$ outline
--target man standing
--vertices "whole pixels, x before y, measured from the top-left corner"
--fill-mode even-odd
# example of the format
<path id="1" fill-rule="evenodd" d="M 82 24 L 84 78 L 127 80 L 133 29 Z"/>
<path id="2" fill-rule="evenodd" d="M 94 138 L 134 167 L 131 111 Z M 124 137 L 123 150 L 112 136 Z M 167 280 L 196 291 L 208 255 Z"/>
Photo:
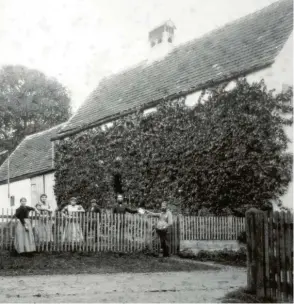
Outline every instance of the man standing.
<path id="1" fill-rule="evenodd" d="M 92 199 L 91 202 L 91 207 L 86 211 L 90 212 L 97 213 L 101 214 L 101 210 L 98 206 L 97 201 L 96 199 Z"/>
<path id="2" fill-rule="evenodd" d="M 118 194 L 117 199 L 117 206 L 114 208 L 113 213 L 116 214 L 124 214 L 129 213 L 133 214 L 137 213 L 137 210 L 133 210 L 129 208 L 123 204 L 123 196 L 120 194 Z"/>
<path id="3" fill-rule="evenodd" d="M 155 213 L 145 210 L 146 214 L 149 215 L 159 217 L 159 222 L 158 220 L 156 231 L 160 239 L 161 245 L 161 247 L 163 251 L 163 255 L 164 257 L 168 257 L 170 256 L 170 252 L 169 237 L 171 227 L 173 223 L 172 214 L 170 210 L 168 210 L 166 201 L 161 204 L 161 212 L 159 213 Z"/>
<path id="4" fill-rule="evenodd" d="M 136 214 L 137 212 L 137 210 L 133 210 L 129 208 L 123 204 L 123 196 L 120 194 L 118 194 L 117 197 L 117 206 L 113 209 L 113 213 L 116 214 L 121 215 L 120 217 L 120 221 L 116 223 L 116 227 L 119 232 L 119 244 L 120 248 L 125 242 L 124 237 L 125 239 L 125 230 L 127 227 L 127 225 L 125 221 L 125 214 L 127 213 Z"/>

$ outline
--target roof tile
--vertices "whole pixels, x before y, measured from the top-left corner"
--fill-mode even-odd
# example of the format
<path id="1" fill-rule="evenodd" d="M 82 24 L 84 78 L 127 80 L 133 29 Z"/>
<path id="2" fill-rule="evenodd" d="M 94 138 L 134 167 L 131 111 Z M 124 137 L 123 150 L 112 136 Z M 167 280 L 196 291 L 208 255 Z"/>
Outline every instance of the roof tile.
<path id="1" fill-rule="evenodd" d="M 60 124 L 50 129 L 28 136 L 23 140 L 10 156 L 10 177 L 11 179 L 25 175 L 30 174 L 34 174 L 48 170 L 48 171 L 52 169 L 52 144 L 50 140 L 53 137 L 60 131 L 63 124 Z M 7 169 L 8 164 L 6 160 L 0 168 L 0 183 L 7 180 Z"/>
<path id="2" fill-rule="evenodd" d="M 65 132 L 81 128 L 135 107 L 144 105 L 192 88 L 199 89 L 206 83 L 215 80 L 229 78 L 232 74 L 246 72 L 253 68 L 262 67 L 273 62 L 292 32 L 293 22 L 293 5 L 292 0 L 281 0 L 255 13 L 251 14 L 211 32 L 199 38 L 182 45 L 176 48 L 162 60 L 149 65 L 144 62 L 123 72 L 102 80 L 98 86 L 60 132 Z"/>

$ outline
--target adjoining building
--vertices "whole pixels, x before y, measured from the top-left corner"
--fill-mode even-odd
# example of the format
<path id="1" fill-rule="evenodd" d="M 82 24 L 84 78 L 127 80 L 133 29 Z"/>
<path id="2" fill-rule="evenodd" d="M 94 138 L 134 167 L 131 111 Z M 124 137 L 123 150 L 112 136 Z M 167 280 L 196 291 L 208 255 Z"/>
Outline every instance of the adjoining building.
<path id="1" fill-rule="evenodd" d="M 54 156 L 53 145 L 50 139 L 55 136 L 61 130 L 62 124 L 49 129 L 26 137 L 22 141 L 11 154 L 9 158 L 9 169 L 8 166 L 8 159 L 4 162 L 0 168 L 0 213 L 2 208 L 15 208 L 19 206 L 20 197 L 26 197 L 28 201 L 28 205 L 33 206 L 38 202 L 40 195 L 44 193 L 48 195 L 48 200 L 54 209 L 57 206 L 54 193 Z"/>

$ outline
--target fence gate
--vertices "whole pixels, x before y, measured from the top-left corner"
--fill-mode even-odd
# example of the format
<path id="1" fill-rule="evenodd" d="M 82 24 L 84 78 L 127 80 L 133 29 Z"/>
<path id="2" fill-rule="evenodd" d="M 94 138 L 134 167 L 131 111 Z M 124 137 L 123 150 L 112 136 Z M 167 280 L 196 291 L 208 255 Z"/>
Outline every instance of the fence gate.
<path id="1" fill-rule="evenodd" d="M 268 213 L 254 209 L 250 209 L 246 214 L 246 225 L 247 247 L 248 251 L 247 258 L 247 282 L 248 288 L 260 297 L 264 297 L 282 302 L 293 302 L 293 215 L 289 212 L 280 212 Z"/>

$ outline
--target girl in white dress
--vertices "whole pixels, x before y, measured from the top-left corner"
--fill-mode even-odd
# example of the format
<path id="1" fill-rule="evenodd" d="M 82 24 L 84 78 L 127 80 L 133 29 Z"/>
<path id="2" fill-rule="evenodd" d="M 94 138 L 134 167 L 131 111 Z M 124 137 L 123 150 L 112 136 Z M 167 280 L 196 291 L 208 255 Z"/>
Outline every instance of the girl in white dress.
<path id="1" fill-rule="evenodd" d="M 76 243 L 83 242 L 84 240 L 83 232 L 78 219 L 78 213 L 81 212 L 85 212 L 84 208 L 80 205 L 77 205 L 77 199 L 73 197 L 73 198 L 70 199 L 70 204 L 64 207 L 62 211 L 67 220 L 62 239 L 63 242 L 72 242 Z"/>
<path id="2" fill-rule="evenodd" d="M 46 243 L 53 242 L 52 224 L 52 220 L 50 218 L 52 211 L 51 205 L 47 203 L 47 195 L 43 193 L 40 197 L 40 202 L 36 204 L 36 209 L 40 212 L 40 216 L 36 224 L 36 236 L 38 243 Z"/>

